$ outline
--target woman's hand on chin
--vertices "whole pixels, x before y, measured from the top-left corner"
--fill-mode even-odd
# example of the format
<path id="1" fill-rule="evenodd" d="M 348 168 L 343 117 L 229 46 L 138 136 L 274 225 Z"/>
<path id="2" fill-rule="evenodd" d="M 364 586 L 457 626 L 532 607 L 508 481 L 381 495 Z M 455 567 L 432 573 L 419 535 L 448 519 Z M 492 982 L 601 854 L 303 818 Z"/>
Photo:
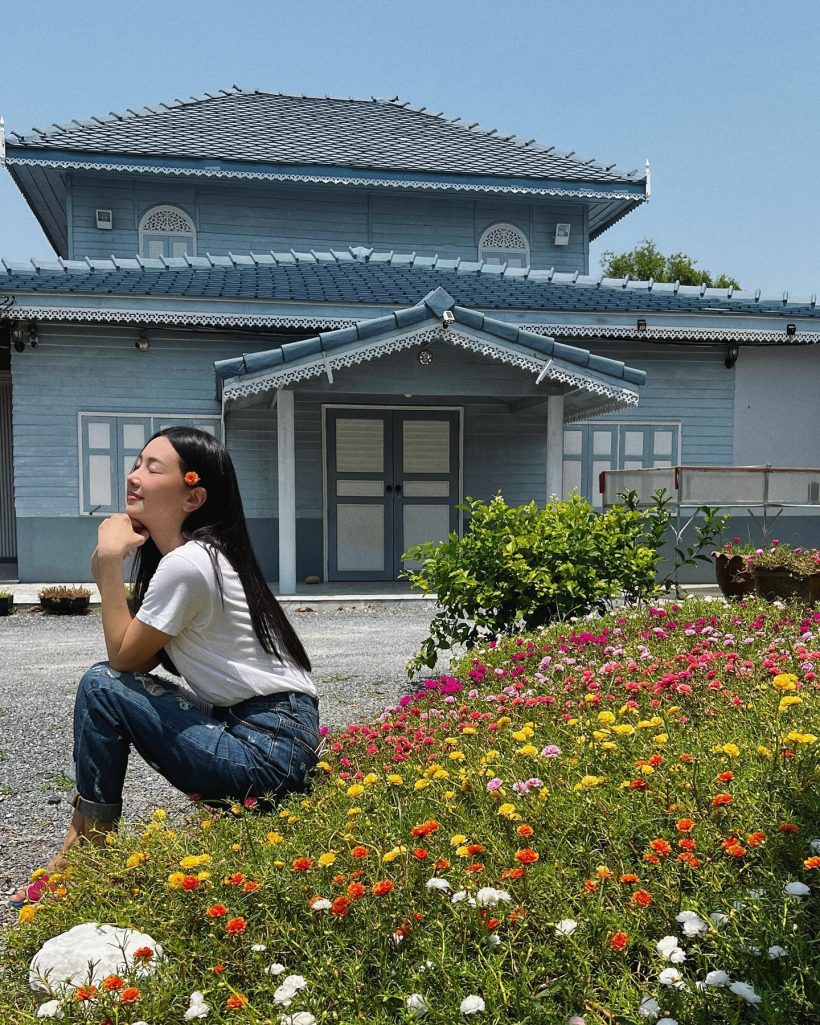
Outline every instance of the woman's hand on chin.
<path id="1" fill-rule="evenodd" d="M 119 513 L 111 516 L 102 521 L 98 530 L 98 544 L 93 558 L 98 562 L 109 559 L 122 561 L 145 542 L 149 536 L 148 530 L 140 523 L 134 520 L 126 513 Z"/>

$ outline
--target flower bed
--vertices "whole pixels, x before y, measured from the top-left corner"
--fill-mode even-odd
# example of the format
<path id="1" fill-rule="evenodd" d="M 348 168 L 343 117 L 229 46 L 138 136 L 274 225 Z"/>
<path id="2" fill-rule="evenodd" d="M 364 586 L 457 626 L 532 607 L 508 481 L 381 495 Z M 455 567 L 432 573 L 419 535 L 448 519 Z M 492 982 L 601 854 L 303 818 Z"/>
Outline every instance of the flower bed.
<path id="1" fill-rule="evenodd" d="M 44 940 L 85 920 L 132 926 L 155 938 L 165 952 L 149 976 L 136 971 L 68 993 L 57 1006 L 67 1022 L 165 1023 L 196 1019 L 299 1025 L 400 1022 L 566 1023 L 574 1016 L 602 1022 L 809 1023 L 820 1003 L 816 966 L 819 935 L 820 817 L 817 752 L 820 615 L 750 600 L 739 605 L 690 601 L 548 630 L 476 650 L 447 676 L 427 683 L 377 720 L 332 734 L 311 798 L 293 797 L 270 816 L 237 805 L 221 816 L 197 807 L 191 829 L 169 830 L 160 809 L 152 821 L 113 837 L 110 847 L 76 854 L 67 888 L 9 935 L 0 1020 L 33 1021 L 36 1003 L 26 980 L 28 961 Z"/>

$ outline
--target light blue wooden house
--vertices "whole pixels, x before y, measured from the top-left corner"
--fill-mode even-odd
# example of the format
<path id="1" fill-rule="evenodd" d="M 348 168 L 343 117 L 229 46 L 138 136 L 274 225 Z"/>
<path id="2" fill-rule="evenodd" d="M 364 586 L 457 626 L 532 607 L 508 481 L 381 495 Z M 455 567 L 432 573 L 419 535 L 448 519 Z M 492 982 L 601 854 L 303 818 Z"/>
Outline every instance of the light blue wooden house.
<path id="1" fill-rule="evenodd" d="M 769 463 L 817 465 L 818 314 L 812 301 L 589 276 L 589 242 L 650 197 L 648 171 L 629 171 L 388 99 L 356 100 L 282 95 L 236 89 L 7 136 L 3 160 L 56 251 L 54 262 L 5 258 L 0 268 L 0 559 L 17 559 L 20 580 L 89 579 L 87 563 L 99 517 L 122 508 L 125 474 L 151 431 L 172 423 L 192 423 L 223 437 L 236 463 L 255 546 L 268 576 L 287 595 L 309 574 L 327 581 L 395 580 L 408 547 L 462 528 L 459 501 L 502 492 L 510 504 L 580 491 L 599 504 L 597 477 L 602 469 L 693 464 Z M 783 391 L 789 394 L 788 425 L 784 424 Z"/>

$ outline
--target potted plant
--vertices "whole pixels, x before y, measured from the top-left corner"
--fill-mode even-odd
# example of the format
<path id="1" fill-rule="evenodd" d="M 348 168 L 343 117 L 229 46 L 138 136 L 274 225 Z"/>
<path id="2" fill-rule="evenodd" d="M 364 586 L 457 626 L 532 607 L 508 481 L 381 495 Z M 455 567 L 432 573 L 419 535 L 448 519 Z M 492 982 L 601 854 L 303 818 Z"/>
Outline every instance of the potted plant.
<path id="1" fill-rule="evenodd" d="M 80 586 L 54 585 L 40 589 L 38 596 L 41 608 L 46 612 L 53 614 L 81 614 L 88 609 L 91 592 L 87 588 Z"/>
<path id="2" fill-rule="evenodd" d="M 714 552 L 716 581 L 723 595 L 728 598 L 738 598 L 754 593 L 755 589 L 752 558 L 760 550 L 750 545 L 741 545 L 740 537 L 734 537 L 719 550 Z"/>
<path id="3" fill-rule="evenodd" d="M 13 612 L 14 602 L 13 594 L 9 592 L 4 592 L 0 591 L 0 616 L 8 616 Z"/>
<path id="4" fill-rule="evenodd" d="M 756 592 L 767 600 L 797 598 L 809 604 L 820 602 L 820 551 L 815 548 L 795 548 L 773 539 L 769 548 L 754 555 L 752 561 Z"/>

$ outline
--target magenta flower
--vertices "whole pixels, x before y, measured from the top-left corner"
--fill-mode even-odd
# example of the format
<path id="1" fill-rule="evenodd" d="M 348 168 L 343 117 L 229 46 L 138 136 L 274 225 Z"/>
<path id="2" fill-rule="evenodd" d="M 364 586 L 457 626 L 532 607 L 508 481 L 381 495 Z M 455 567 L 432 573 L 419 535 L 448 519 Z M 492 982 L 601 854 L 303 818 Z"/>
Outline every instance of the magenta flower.
<path id="1" fill-rule="evenodd" d="M 559 746 L 553 745 L 548 745 L 542 749 L 541 756 L 551 758 L 560 756 L 562 752 Z"/>
<path id="2" fill-rule="evenodd" d="M 486 784 L 486 788 L 488 792 L 493 792 L 499 789 L 503 785 L 503 781 L 498 778 L 493 778 Z"/>

